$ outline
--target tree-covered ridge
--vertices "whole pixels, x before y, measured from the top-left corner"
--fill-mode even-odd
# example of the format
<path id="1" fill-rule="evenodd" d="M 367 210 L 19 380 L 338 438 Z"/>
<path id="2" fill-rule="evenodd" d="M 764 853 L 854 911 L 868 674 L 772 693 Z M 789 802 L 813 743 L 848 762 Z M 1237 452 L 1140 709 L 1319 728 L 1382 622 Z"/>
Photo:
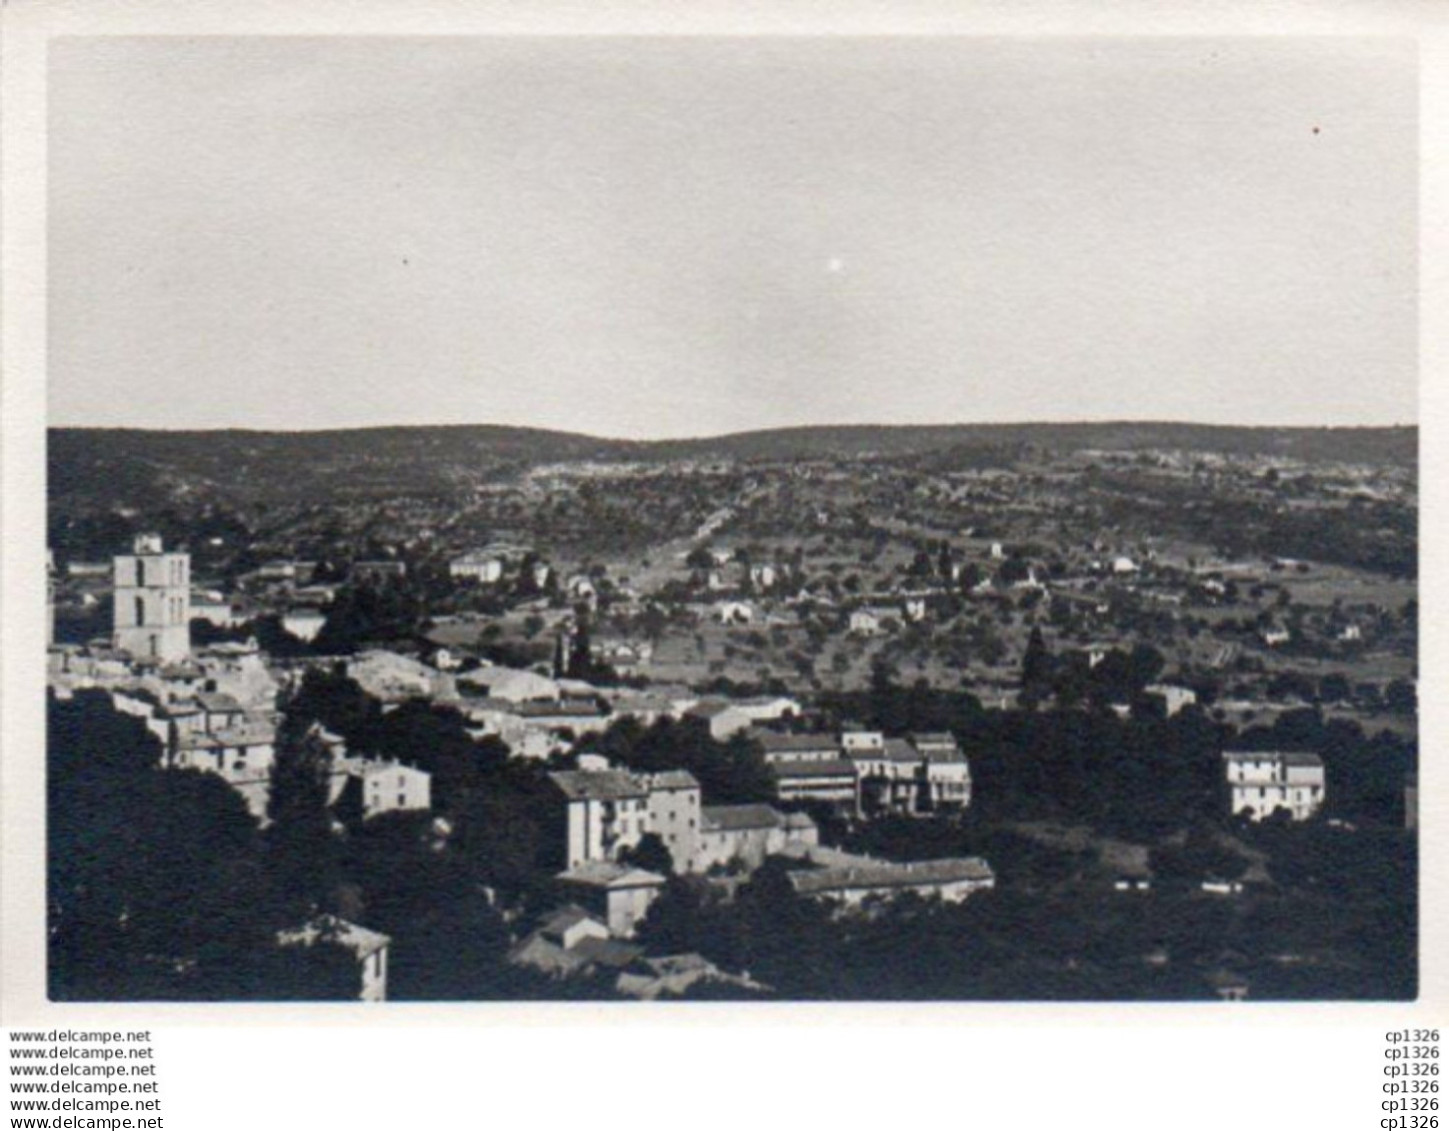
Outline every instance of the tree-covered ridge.
<path id="1" fill-rule="evenodd" d="M 818 427 L 772 430 L 688 440 L 624 441 L 544 430 L 485 425 L 397 427 L 311 432 L 194 431 L 52 428 L 48 434 L 48 490 L 52 500 L 96 497 L 139 505 L 172 491 L 200 492 L 237 502 L 295 503 L 322 496 L 342 499 L 455 492 L 521 468 L 567 461 L 793 460 L 814 458 L 899 457 L 988 449 L 1004 453 L 1026 445 L 1052 452 L 1167 449 L 1416 467 L 1418 428 L 1260 428 L 1150 423 Z"/>

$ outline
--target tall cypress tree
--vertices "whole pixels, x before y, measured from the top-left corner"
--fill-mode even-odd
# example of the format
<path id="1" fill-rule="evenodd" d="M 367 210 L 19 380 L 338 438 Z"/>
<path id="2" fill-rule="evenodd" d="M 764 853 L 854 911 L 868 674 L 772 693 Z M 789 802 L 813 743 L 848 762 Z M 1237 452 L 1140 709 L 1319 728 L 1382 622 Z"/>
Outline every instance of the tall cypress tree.
<path id="1" fill-rule="evenodd" d="M 289 717 L 279 730 L 267 812 L 271 824 L 267 830 L 267 864 L 274 888 L 292 914 L 306 915 L 326 900 L 336 875 L 337 850 L 327 801 L 332 768 L 331 752 L 322 738 L 320 726 L 305 720 Z"/>

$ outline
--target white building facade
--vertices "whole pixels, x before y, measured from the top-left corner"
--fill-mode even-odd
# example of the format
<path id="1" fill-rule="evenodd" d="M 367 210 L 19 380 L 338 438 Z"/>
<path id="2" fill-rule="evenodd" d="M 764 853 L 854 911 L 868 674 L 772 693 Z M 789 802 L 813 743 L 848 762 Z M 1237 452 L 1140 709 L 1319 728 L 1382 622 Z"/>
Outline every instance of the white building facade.
<path id="1" fill-rule="evenodd" d="M 1326 785 L 1324 764 L 1319 756 L 1311 753 L 1256 751 L 1229 751 L 1224 753 L 1225 771 L 1231 795 L 1231 811 L 1234 815 L 1245 813 L 1254 820 L 1261 820 L 1284 808 L 1296 822 L 1307 820 L 1321 809 L 1325 801 Z"/>

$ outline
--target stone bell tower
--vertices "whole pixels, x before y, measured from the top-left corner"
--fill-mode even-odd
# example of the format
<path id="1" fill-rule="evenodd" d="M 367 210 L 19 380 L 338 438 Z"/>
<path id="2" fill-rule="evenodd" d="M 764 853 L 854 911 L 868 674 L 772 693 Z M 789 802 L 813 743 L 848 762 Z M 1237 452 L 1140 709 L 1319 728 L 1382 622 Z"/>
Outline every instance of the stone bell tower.
<path id="1" fill-rule="evenodd" d="M 135 538 L 132 553 L 114 557 L 113 646 L 137 659 L 154 659 L 166 662 L 182 660 L 190 655 L 190 557 L 188 553 L 164 552 L 160 535 L 143 533 Z"/>

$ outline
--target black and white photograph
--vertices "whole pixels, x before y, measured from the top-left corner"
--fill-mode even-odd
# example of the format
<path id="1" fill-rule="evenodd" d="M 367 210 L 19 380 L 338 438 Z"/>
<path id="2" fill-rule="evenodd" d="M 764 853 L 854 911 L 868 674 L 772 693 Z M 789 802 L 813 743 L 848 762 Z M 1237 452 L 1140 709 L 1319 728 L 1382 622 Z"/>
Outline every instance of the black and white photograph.
<path id="1" fill-rule="evenodd" d="M 55 1002 L 591 1002 L 1201 1003 L 1411 1002 L 1418 996 L 1419 400 L 1419 76 L 1416 42 L 1397 36 L 403 37 L 179 36 L 58 38 L 47 69 L 45 996 Z"/>

